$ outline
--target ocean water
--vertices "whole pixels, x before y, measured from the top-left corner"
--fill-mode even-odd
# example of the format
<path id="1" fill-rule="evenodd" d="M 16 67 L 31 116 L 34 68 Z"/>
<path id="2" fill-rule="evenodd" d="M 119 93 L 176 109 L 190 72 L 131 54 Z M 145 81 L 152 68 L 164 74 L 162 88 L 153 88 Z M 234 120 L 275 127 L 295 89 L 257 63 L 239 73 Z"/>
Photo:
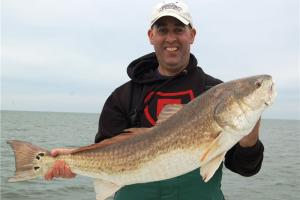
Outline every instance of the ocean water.
<path id="1" fill-rule="evenodd" d="M 74 179 L 67 180 L 61 179 L 47 182 L 42 179 L 37 179 L 24 182 L 12 183 L 8 183 L 7 179 L 14 174 L 14 159 L 13 154 L 10 148 L 6 143 L 7 140 L 15 139 L 28 141 L 48 149 L 56 147 L 71 147 L 87 145 L 92 143 L 97 129 L 99 114 L 58 113 L 38 112 L 25 112 L 1 111 L 1 192 L 1 200 L 39 200 L 41 199 L 54 200 L 62 199 L 67 200 L 90 200 L 95 199 L 95 195 L 93 187 L 92 179 L 86 177 L 78 176 Z M 238 200 L 242 199 L 253 200 L 293 200 L 300 199 L 300 121 L 292 120 L 269 120 L 263 119 L 261 125 L 261 139 L 265 146 L 265 155 L 263 165 L 261 170 L 257 175 L 250 177 L 243 177 L 233 173 L 224 167 L 222 187 L 226 200 Z"/>

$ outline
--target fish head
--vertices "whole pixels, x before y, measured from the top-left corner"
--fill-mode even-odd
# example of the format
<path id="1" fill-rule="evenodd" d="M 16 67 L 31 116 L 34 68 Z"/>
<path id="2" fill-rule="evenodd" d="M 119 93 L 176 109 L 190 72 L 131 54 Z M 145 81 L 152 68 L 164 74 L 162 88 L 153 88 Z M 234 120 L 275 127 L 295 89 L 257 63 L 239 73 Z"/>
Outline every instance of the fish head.
<path id="1" fill-rule="evenodd" d="M 247 106 L 252 110 L 259 110 L 263 111 L 268 107 L 274 103 L 275 98 L 277 95 L 275 88 L 275 84 L 270 75 L 259 75 L 261 76 L 257 76 L 251 77 L 245 80 L 245 87 L 241 87 L 244 89 L 243 93 L 245 94 L 240 100 L 243 105 L 244 103 L 247 108 Z"/>
<path id="2" fill-rule="evenodd" d="M 221 92 L 219 96 L 219 101 L 215 108 L 214 113 L 214 117 L 216 121 L 223 129 L 227 129 L 229 131 L 234 131 L 246 133 L 250 130 L 251 131 L 260 117 L 263 111 L 273 103 L 275 98 L 276 94 L 274 83 L 270 75 L 260 75 L 236 80 L 224 83 L 222 94 Z"/>

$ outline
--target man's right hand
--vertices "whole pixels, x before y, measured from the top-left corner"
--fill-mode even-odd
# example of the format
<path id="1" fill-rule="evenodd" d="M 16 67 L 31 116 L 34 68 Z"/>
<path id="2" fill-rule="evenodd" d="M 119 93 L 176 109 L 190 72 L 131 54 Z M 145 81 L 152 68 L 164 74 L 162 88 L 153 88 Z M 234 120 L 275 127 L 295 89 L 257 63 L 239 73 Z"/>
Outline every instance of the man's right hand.
<path id="1" fill-rule="evenodd" d="M 65 178 L 73 178 L 77 175 L 76 174 L 72 172 L 69 166 L 62 160 L 57 160 L 54 164 L 52 168 L 48 170 L 48 172 L 44 175 L 45 180 L 51 180 L 55 177 L 56 178 L 60 177 Z M 53 149 L 51 152 L 51 156 L 56 157 L 57 155 L 68 154 L 74 149 L 70 149 L 58 148 L 57 149 Z"/>

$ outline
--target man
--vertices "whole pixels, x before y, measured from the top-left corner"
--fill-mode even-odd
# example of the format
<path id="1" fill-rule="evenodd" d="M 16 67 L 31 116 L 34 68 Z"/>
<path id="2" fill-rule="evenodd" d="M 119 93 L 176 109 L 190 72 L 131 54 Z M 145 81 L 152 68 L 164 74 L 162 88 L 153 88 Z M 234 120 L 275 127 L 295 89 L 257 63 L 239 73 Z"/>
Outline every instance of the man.
<path id="1" fill-rule="evenodd" d="M 127 71 L 131 80 L 118 88 L 110 95 L 105 104 L 102 111 L 99 122 L 99 129 L 94 142 L 99 142 L 105 139 L 110 138 L 120 133 L 125 129 L 132 127 L 150 127 L 154 125 L 159 113 L 166 104 L 185 104 L 211 87 L 220 83 L 221 81 L 206 74 L 201 68 L 197 66 L 197 61 L 193 54 L 190 53 L 190 47 L 194 41 L 196 33 L 187 5 L 180 1 L 170 0 L 159 3 L 153 13 L 151 20 L 151 27 L 148 33 L 150 43 L 154 46 L 155 52 L 141 57 L 133 61 L 128 67 Z M 197 199 L 202 200 L 213 199 L 220 200 L 224 198 L 221 188 L 222 168 L 222 164 L 209 182 L 204 183 L 199 174 L 199 169 L 172 179 L 142 184 L 129 185 L 122 188 L 115 194 L 115 200 L 155 200 L 159 199 L 170 200 L 192 200 Z M 225 159 L 225 166 L 232 171 L 245 176 L 250 176 L 258 172 L 260 169 L 263 157 L 263 145 L 258 139 L 258 135 L 259 121 L 253 131 L 227 152 Z M 50 180 L 54 177 L 62 177 L 69 178 L 75 176 L 68 167 L 62 162 L 57 162 L 53 169 L 49 171 L 45 178 Z M 70 151 L 57 149 L 52 152 L 54 155 Z"/>

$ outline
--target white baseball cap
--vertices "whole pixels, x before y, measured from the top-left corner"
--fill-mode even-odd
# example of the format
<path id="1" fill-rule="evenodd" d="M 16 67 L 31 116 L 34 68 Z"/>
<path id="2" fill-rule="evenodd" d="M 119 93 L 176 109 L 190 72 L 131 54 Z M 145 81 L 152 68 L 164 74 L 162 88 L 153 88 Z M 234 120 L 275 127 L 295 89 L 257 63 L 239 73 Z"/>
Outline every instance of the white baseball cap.
<path id="1" fill-rule="evenodd" d="M 192 19 L 190 14 L 189 11 L 187 4 L 186 4 L 180 0 L 164 0 L 156 5 L 153 12 L 151 16 L 151 26 L 159 19 L 162 17 L 166 16 L 170 16 L 174 17 L 179 20 L 184 24 L 193 27 L 192 23 Z"/>

